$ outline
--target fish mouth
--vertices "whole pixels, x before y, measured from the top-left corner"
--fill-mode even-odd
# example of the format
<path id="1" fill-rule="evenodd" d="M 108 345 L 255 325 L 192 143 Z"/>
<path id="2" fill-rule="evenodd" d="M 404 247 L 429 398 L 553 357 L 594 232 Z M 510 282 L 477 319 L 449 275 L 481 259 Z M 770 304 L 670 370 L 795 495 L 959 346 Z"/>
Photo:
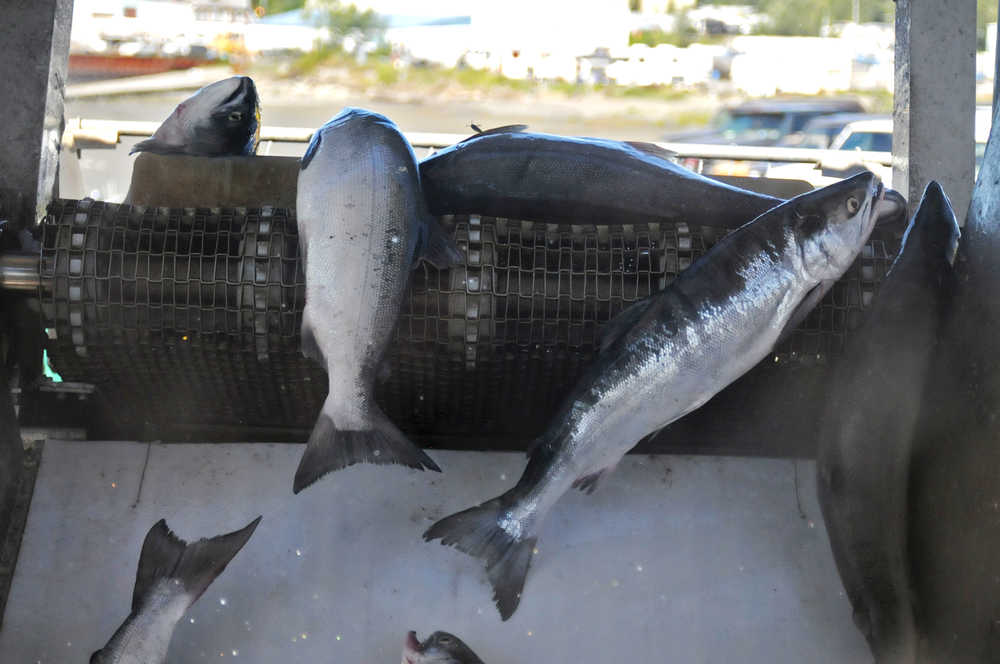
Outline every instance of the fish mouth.
<path id="1" fill-rule="evenodd" d="M 420 644 L 416 636 L 416 632 L 411 630 L 407 634 L 404 644 L 401 664 L 417 664 L 420 660 L 422 649 Z"/>

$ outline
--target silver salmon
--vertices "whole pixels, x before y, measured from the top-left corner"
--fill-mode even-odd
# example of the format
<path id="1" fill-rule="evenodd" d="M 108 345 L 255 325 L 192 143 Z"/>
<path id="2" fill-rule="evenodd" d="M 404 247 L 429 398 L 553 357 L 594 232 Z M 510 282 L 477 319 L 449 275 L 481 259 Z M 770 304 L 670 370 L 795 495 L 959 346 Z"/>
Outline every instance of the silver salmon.
<path id="1" fill-rule="evenodd" d="M 824 416 L 820 423 L 817 459 L 818 494 L 833 554 L 858 626 L 866 638 L 878 664 L 914 662 L 918 642 L 908 550 L 910 459 L 928 374 L 955 285 L 954 264 L 960 233 L 954 212 L 939 184 L 928 183 L 919 207 L 905 234 L 900 252 L 886 276 L 862 326 L 848 338 L 845 351 L 835 370 Z"/>
<path id="2" fill-rule="evenodd" d="M 374 384 L 380 362 L 393 333 L 413 264 L 421 257 L 441 268 L 460 262 L 463 257 L 425 206 L 417 165 L 411 146 L 393 123 L 382 115 L 348 107 L 316 132 L 302 160 L 298 182 L 297 207 L 300 251 L 305 270 L 306 296 L 301 335 L 303 353 L 327 367 L 329 391 L 298 468 L 293 489 L 297 493 L 327 473 L 356 463 L 397 464 L 419 469 L 440 470 L 431 459 L 400 432 L 374 401 Z"/>
<path id="3" fill-rule="evenodd" d="M 202 88 L 189 98 L 180 103 L 150 138 L 136 143 L 129 153 L 144 152 L 213 157 L 251 155 L 256 153 L 260 129 L 260 107 L 258 94 L 251 77 L 235 76 L 211 84 Z"/>
<path id="4" fill-rule="evenodd" d="M 501 496 L 437 522 L 423 536 L 428 540 L 438 539 L 484 561 L 501 617 L 508 618 L 518 605 L 541 522 L 555 503 L 572 485 L 591 492 L 602 474 L 607 473 L 636 442 L 692 411 L 761 361 L 805 308 L 812 308 L 825 283 L 839 278 L 854 261 L 870 235 L 884 187 L 874 174 L 865 173 L 789 200 L 726 236 L 681 274 L 665 290 L 629 307 L 606 326 L 597 359 L 586 371 L 560 407 L 546 432 L 535 442 L 528 465 L 516 486 Z"/>
<path id="5" fill-rule="evenodd" d="M 419 642 L 414 631 L 410 631 L 407 635 L 403 650 L 401 664 L 485 664 L 460 638 L 446 632 L 437 631 L 432 634 L 423 642 Z"/>
<path id="6" fill-rule="evenodd" d="M 671 153 L 653 144 L 513 131 L 500 128 L 480 133 L 435 153 L 421 162 L 420 168 L 430 210 L 435 214 L 478 214 L 550 222 L 613 224 L 682 220 L 695 224 L 735 228 L 783 202 L 779 199 L 736 188 L 694 173 L 670 160 Z"/>
<path id="7" fill-rule="evenodd" d="M 147 533 L 140 555 L 130 614 L 104 647 L 91 655 L 90 664 L 160 664 L 165 661 L 170 641 L 175 627 L 187 610 L 222 572 L 250 538 L 262 518 L 258 517 L 241 530 L 188 544 L 172 533 L 162 519 Z"/>
<path id="8" fill-rule="evenodd" d="M 420 162 L 421 175 L 430 210 L 435 214 L 479 214 L 528 220 L 582 224 L 629 224 L 670 220 L 726 228 L 737 228 L 784 201 L 777 198 L 735 187 L 703 176 L 672 162 L 672 153 L 652 143 L 618 141 L 594 138 L 570 137 L 520 131 L 524 124 L 486 130 L 433 154 Z M 906 201 L 899 193 L 888 190 L 879 210 L 879 223 L 905 221 Z"/>

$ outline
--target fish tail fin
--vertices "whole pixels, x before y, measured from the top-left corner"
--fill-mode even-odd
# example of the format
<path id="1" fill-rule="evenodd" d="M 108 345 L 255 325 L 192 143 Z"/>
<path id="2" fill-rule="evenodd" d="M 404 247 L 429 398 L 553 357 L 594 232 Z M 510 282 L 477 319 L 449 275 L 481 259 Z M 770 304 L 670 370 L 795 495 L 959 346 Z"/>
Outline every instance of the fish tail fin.
<path id="1" fill-rule="evenodd" d="M 247 542 L 261 520 L 259 516 L 242 529 L 226 534 L 188 544 L 176 536 L 162 519 L 151 528 L 145 539 L 140 556 L 133 596 L 132 611 L 137 613 L 147 596 L 156 586 L 159 580 L 173 579 L 190 598 L 189 606 L 197 600 Z"/>
<path id="2" fill-rule="evenodd" d="M 494 591 L 493 598 L 503 620 L 507 620 L 517 608 L 535 549 L 536 536 L 516 536 L 501 526 L 501 520 L 510 503 L 508 493 L 480 505 L 449 516 L 433 524 L 424 534 L 425 541 L 440 539 L 442 544 L 451 546 L 469 555 L 484 561 L 490 583 Z"/>
<path id="3" fill-rule="evenodd" d="M 317 420 L 295 474 L 293 492 L 298 493 L 328 473 L 359 463 L 386 464 L 396 464 L 420 470 L 426 469 L 440 472 L 439 466 L 422 450 L 411 441 L 383 414 L 379 411 L 372 428 L 363 430 L 350 430 L 338 429 L 329 414 L 323 410 Z"/>

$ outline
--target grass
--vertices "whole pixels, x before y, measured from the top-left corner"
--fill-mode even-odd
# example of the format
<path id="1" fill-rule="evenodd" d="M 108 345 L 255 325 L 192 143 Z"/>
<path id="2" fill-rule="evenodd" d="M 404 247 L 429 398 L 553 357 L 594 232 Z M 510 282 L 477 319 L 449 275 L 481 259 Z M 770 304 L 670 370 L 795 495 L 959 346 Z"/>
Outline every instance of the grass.
<path id="1" fill-rule="evenodd" d="M 683 128 L 708 126 L 715 112 L 708 110 L 696 110 L 682 111 L 684 110 L 671 114 L 669 124 L 674 127 Z"/>
<path id="2" fill-rule="evenodd" d="M 612 99 L 675 102 L 703 94 L 698 91 L 666 85 L 634 87 L 614 85 L 589 85 L 560 81 L 540 82 L 507 78 L 495 72 L 468 68 L 447 68 L 435 65 L 415 65 L 405 68 L 396 68 L 388 52 L 382 51 L 370 54 L 365 63 L 359 63 L 350 55 L 337 48 L 329 47 L 301 55 L 286 70 L 286 76 L 296 78 L 320 72 L 345 85 L 358 88 L 395 89 L 402 92 L 421 90 L 431 94 L 462 89 L 500 95 L 515 93 L 529 93 L 541 90 L 563 95 L 570 98 L 596 94 Z M 851 91 L 846 94 L 860 98 L 873 113 L 892 113 L 893 95 L 887 91 Z M 711 117 L 711 112 L 702 110 L 679 110 L 667 122 L 674 127 L 706 126 Z M 818 95 L 824 97 L 843 96 L 843 93 Z"/>
<path id="3" fill-rule="evenodd" d="M 307 53 L 295 59 L 285 70 L 285 77 L 296 78 L 321 71 L 333 71 L 343 78 L 345 84 L 353 83 L 363 87 L 377 84 L 382 87 L 400 86 L 425 88 L 432 90 L 455 86 L 471 90 L 503 92 L 530 92 L 542 89 L 572 97 L 597 92 L 612 98 L 637 98 L 670 101 L 681 99 L 690 95 L 689 91 L 667 86 L 650 86 L 633 88 L 613 85 L 590 85 L 560 81 L 533 81 L 508 78 L 492 71 L 467 68 L 447 68 L 434 65 L 416 65 L 403 69 L 395 67 L 388 53 L 376 52 L 370 55 L 365 63 L 358 63 L 353 57 L 337 48 L 328 47 Z"/>
<path id="4" fill-rule="evenodd" d="M 661 85 L 642 86 L 630 87 L 613 85 L 605 87 L 605 94 L 611 97 L 640 98 L 647 99 L 656 99 L 664 101 L 675 101 L 686 98 L 692 94 L 690 90 Z"/>

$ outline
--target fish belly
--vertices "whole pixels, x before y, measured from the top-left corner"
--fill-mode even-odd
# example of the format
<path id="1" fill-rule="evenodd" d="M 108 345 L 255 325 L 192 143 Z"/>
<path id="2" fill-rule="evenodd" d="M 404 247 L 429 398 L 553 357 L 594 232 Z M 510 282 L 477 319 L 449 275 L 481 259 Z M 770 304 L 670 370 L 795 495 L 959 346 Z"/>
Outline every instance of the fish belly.
<path id="1" fill-rule="evenodd" d="M 331 403 L 340 408 L 338 426 L 346 427 L 360 417 L 364 404 L 358 401 L 370 392 L 375 368 L 393 331 L 409 273 L 415 241 L 415 186 L 406 179 L 414 177 L 414 169 L 387 146 L 378 144 L 362 150 L 326 169 L 315 161 L 328 154 L 346 152 L 329 147 L 300 175 L 300 190 L 308 178 L 323 178 L 322 182 L 304 185 L 317 193 L 298 214 L 306 244 L 306 303 L 303 315 L 303 327 L 312 334 L 328 368 Z"/>

